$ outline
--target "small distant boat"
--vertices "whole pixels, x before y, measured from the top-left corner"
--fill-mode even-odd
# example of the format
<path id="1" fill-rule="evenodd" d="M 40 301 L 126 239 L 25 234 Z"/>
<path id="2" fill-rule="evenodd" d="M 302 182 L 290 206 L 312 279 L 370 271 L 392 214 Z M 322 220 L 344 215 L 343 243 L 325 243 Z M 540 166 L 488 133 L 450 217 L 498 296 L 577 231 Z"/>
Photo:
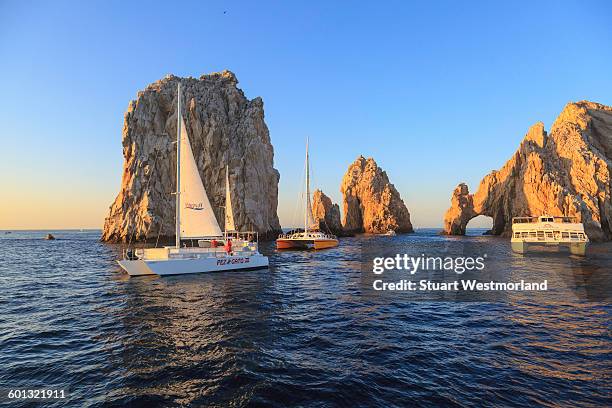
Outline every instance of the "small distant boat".
<path id="1" fill-rule="evenodd" d="M 49 233 L 49 234 L 46 235 L 44 239 L 47 240 L 54 240 L 56 239 L 53 235 Z"/>
<path id="2" fill-rule="evenodd" d="M 289 231 L 288 233 L 279 235 L 276 241 L 277 249 L 324 249 L 338 246 L 338 241 L 337 236 L 320 231 L 314 221 L 312 213 L 312 207 L 310 193 L 308 139 L 306 145 L 306 202 L 304 218 L 304 229 Z"/>
<path id="3" fill-rule="evenodd" d="M 130 275 L 170 275 L 266 268 L 269 264 L 268 258 L 258 251 L 258 236 L 256 232 L 239 232 L 235 229 L 230 195 L 228 167 L 226 167 L 226 185 L 225 232 L 222 234 L 208 198 L 194 158 L 186 128 L 181 111 L 180 83 L 178 87 L 177 132 L 176 219 L 176 245 L 157 248 L 128 249 L 124 253 L 124 259 L 117 262 Z M 181 246 L 182 241 L 197 242 L 197 246 Z"/>
<path id="4" fill-rule="evenodd" d="M 538 245 L 557 246 L 568 246 L 571 254 L 576 255 L 585 256 L 586 252 L 586 247 L 589 241 L 588 237 L 584 231 L 583 223 L 579 223 L 575 217 L 565 217 L 544 215 L 537 217 L 514 217 L 512 221 L 512 235 L 511 242 L 512 250 L 518 253 L 525 253 L 530 246 Z"/>
<path id="5" fill-rule="evenodd" d="M 388 231 L 384 234 L 382 235 L 389 236 L 396 236 L 396 232 L 394 230 L 390 230 Z"/>

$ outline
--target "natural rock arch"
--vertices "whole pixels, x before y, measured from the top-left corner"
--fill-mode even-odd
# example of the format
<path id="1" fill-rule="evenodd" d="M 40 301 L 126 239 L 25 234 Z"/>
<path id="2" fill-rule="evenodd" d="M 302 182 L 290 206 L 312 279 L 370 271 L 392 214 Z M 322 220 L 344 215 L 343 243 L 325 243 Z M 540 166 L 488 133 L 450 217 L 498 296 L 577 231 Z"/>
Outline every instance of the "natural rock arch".
<path id="1" fill-rule="evenodd" d="M 612 240 L 612 107 L 592 102 L 583 101 L 567 104 L 553 125 L 549 135 L 541 122 L 531 127 L 514 155 L 499 171 L 493 171 L 483 178 L 476 193 L 470 194 L 467 184 L 461 183 L 456 187 L 451 198 L 451 206 L 445 215 L 443 233 L 453 235 L 464 235 L 466 226 L 469 220 L 479 215 L 486 215 L 493 218 L 492 234 L 510 236 L 512 217 L 544 214 L 574 216 L 584 223 L 587 234 L 593 240 Z"/>

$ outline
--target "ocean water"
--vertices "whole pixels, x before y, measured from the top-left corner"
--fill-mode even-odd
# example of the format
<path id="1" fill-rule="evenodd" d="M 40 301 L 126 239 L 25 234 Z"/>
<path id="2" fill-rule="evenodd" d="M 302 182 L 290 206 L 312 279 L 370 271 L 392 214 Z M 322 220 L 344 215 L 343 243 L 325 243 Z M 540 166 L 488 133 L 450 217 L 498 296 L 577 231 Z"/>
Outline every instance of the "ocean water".
<path id="1" fill-rule="evenodd" d="M 420 230 L 414 234 L 385 237 L 366 236 L 342 239 L 339 248 L 316 252 L 276 252 L 271 244 L 262 245 L 272 264 L 269 270 L 166 277 L 129 278 L 115 265 L 122 247 L 98 242 L 100 231 L 54 231 L 57 241 L 43 241 L 44 231 L 0 233 L 0 389 L 66 388 L 67 399 L 45 402 L 44 406 L 104 407 L 109 406 L 293 406 L 316 407 L 341 406 L 572 406 L 599 407 L 611 405 L 610 276 L 612 272 L 612 244 L 591 245 L 589 257 L 584 259 L 550 251 L 524 255 L 512 254 L 508 239 L 475 235 L 461 238 L 439 236 L 436 230 Z M 484 299 L 447 296 L 423 300 L 408 293 L 376 293 L 361 265 L 362 249 L 393 244 L 417 256 L 453 253 L 487 254 L 487 267 L 496 279 L 547 279 L 549 290 L 535 295 L 524 292 L 507 293 Z M 32 406 L 28 401 L 13 401 L 8 406 Z"/>

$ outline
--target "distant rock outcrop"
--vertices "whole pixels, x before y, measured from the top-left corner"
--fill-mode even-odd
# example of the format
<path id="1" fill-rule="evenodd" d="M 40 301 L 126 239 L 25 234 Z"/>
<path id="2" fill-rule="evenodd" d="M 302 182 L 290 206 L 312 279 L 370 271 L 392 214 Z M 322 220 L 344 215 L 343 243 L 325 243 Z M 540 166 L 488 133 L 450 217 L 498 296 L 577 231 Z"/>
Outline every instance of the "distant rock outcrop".
<path id="1" fill-rule="evenodd" d="M 612 107 L 586 101 L 567 104 L 552 126 L 550 133 L 545 132 L 543 123 L 538 123 L 531 127 L 513 157 L 498 171 L 494 171 L 483 178 L 477 192 L 472 195 L 465 184 L 460 184 L 454 191 L 451 201 L 451 208 L 447 211 L 444 221 L 444 234 L 463 235 L 469 220 L 479 215 L 493 217 L 493 234 L 511 235 L 511 218 L 518 216 L 536 216 L 544 214 L 559 216 L 576 216 L 584 225 L 589 238 L 595 240 L 612 240 Z"/>
<path id="2" fill-rule="evenodd" d="M 469 220 L 478 215 L 474 212 L 473 197 L 469 193 L 468 187 L 465 183 L 461 183 L 454 190 L 451 200 L 451 208 L 447 211 L 444 222 L 445 228 L 444 230 L 447 235 L 461 235 L 465 234 L 465 229 Z"/>
<path id="3" fill-rule="evenodd" d="M 279 172 L 273 168 L 273 149 L 265 121 L 262 98 L 248 100 L 237 86 L 238 82 L 233 72 L 225 71 L 195 78 L 181 78 L 171 75 L 150 85 L 138 94 L 136 100 L 130 102 L 124 119 L 123 134 L 123 149 L 124 163 L 121 187 L 105 221 L 102 240 L 119 241 L 154 239 L 159 235 L 165 238 L 173 237 L 175 229 L 175 196 L 170 194 L 175 190 L 176 156 L 174 141 L 176 137 L 177 84 L 181 82 L 184 117 L 195 159 L 203 182 L 217 219 L 223 227 L 225 198 L 225 166 L 229 164 L 229 171 L 235 224 L 238 230 L 254 229 L 264 236 L 273 237 L 281 230 L 277 214 Z"/>
<path id="4" fill-rule="evenodd" d="M 316 190 L 313 195 L 312 209 L 314 221 L 318 225 L 319 229 L 339 236 L 344 235 L 342 227 L 340 210 L 338 204 L 332 203 L 331 199 L 320 190 Z"/>
<path id="5" fill-rule="evenodd" d="M 347 232 L 385 233 L 390 230 L 398 232 L 412 232 L 413 230 L 410 220 L 410 215 L 408 210 L 395 187 L 391 184 L 385 171 L 379 168 L 373 159 L 360 156 L 349 167 L 342 181 L 341 190 L 343 195 L 344 221 L 343 229 Z"/>

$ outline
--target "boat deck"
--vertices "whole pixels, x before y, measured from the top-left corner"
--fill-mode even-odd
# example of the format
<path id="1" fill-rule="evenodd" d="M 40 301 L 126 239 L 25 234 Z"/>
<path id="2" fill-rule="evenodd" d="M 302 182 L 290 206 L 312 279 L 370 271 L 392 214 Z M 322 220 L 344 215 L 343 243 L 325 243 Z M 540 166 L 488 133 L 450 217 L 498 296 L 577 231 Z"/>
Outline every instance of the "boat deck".
<path id="1" fill-rule="evenodd" d="M 195 259 L 211 257 L 218 258 L 227 256 L 227 252 L 223 246 L 219 246 L 214 248 L 210 247 L 187 247 L 177 248 L 171 245 L 170 247 L 154 248 L 143 248 L 135 250 L 135 255 L 138 259 L 145 260 L 183 259 Z M 236 245 L 232 246 L 231 253 L 235 255 L 242 255 L 246 256 L 258 253 L 257 245 Z"/>
<path id="2" fill-rule="evenodd" d="M 336 236 L 318 231 L 309 231 L 305 232 L 300 232 L 284 234 L 280 234 L 276 242 L 277 249 L 321 249 L 330 248 L 338 246 L 338 240 Z"/>
<path id="3" fill-rule="evenodd" d="M 530 244 L 551 245 L 568 245 L 572 254 L 585 255 L 586 245 L 589 241 L 588 237 L 584 231 L 584 227 L 582 223 L 576 222 L 575 218 L 569 217 L 539 216 L 541 217 L 513 217 L 512 234 L 511 242 L 513 250 L 520 253 L 524 253 Z"/>

